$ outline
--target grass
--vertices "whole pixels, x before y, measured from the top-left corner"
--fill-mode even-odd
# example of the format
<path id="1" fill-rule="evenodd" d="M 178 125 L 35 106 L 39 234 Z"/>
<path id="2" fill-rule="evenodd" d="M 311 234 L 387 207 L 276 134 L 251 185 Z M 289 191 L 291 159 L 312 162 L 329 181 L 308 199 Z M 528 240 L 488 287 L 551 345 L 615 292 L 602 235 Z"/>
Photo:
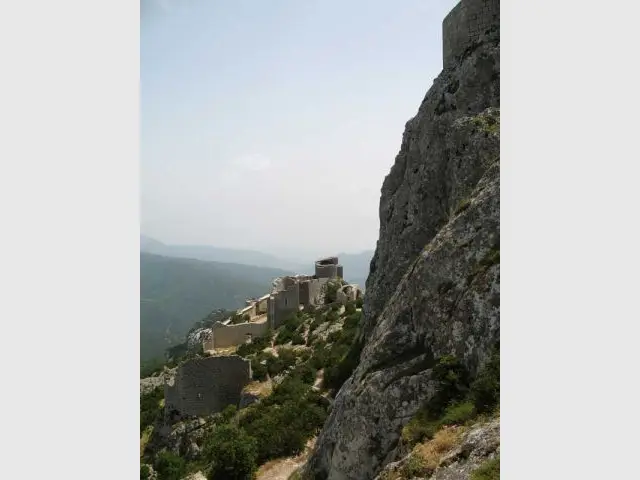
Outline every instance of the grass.
<path id="1" fill-rule="evenodd" d="M 408 478 L 419 476 L 429 476 L 435 471 L 444 455 L 453 449 L 461 441 L 462 428 L 447 428 L 437 432 L 433 439 L 415 446 L 411 456 L 408 461 L 403 467 L 401 471 L 402 475 Z"/>
<path id="2" fill-rule="evenodd" d="M 150 439 L 154 429 L 153 425 L 150 425 L 146 427 L 142 433 L 140 441 L 140 457 L 142 458 L 147 444 Z"/>
<path id="3" fill-rule="evenodd" d="M 500 476 L 500 458 L 499 456 L 495 458 L 485 462 L 478 468 L 472 472 L 470 476 L 470 480 L 499 480 Z"/>

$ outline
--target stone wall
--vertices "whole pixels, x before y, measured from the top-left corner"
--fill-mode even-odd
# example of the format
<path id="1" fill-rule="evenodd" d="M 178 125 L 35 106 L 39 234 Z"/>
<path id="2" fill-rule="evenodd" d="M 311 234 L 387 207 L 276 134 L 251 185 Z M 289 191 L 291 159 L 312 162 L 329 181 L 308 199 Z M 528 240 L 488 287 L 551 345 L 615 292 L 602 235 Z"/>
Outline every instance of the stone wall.
<path id="1" fill-rule="evenodd" d="M 173 378 L 165 382 L 165 409 L 169 412 L 176 409 L 181 415 L 194 416 L 204 416 L 219 412 L 229 405 L 238 405 L 240 401 L 242 390 L 251 378 L 251 371 L 250 362 L 238 356 L 229 356 L 198 358 L 191 360 L 181 365 Z"/>
<path id="2" fill-rule="evenodd" d="M 322 259 L 315 262 L 315 276 L 318 278 L 336 278 L 338 275 L 338 270 L 339 266 L 337 257 L 330 257 Z"/>
<path id="3" fill-rule="evenodd" d="M 300 303 L 299 287 L 299 283 L 292 283 L 283 290 L 274 295 L 274 306 L 273 317 L 270 321 L 272 328 L 277 329 L 282 324 L 285 319 L 293 313 L 298 312 Z"/>
<path id="4" fill-rule="evenodd" d="M 203 346 L 205 351 L 217 348 L 226 348 L 242 344 L 246 342 L 249 333 L 253 338 L 263 336 L 266 334 L 269 328 L 269 324 L 266 317 L 254 322 L 248 322 L 232 325 L 224 325 L 218 322 L 212 327 L 212 335 L 205 342 Z"/>
<path id="5" fill-rule="evenodd" d="M 454 65 L 458 57 L 489 28 L 499 25 L 499 0 L 461 0 L 443 20 L 442 34 L 443 42 L 443 62 L 444 68 Z"/>

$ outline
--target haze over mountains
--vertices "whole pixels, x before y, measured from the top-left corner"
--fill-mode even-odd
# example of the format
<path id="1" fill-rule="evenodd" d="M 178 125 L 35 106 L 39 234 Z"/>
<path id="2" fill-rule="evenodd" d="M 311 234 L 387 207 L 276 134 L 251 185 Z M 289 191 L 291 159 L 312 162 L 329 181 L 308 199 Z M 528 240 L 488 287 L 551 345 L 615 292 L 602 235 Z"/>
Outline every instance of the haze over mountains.
<path id="1" fill-rule="evenodd" d="M 314 268 L 313 258 L 304 264 L 257 251 L 223 248 L 208 246 L 168 245 L 149 237 L 140 235 L 140 302 L 141 360 L 145 361 L 163 356 L 165 349 L 180 342 L 193 325 L 215 309 L 234 310 L 244 305 L 245 298 L 260 296 L 268 292 L 275 277 L 299 273 L 312 275 Z M 348 281 L 364 286 L 373 252 L 367 251 L 356 254 L 338 254 Z"/>
<path id="2" fill-rule="evenodd" d="M 259 251 L 218 247 L 203 245 L 169 245 L 145 235 L 140 235 L 140 251 L 168 257 L 187 258 L 205 261 L 211 261 L 280 269 L 303 274 L 313 274 L 315 257 L 304 261 L 285 258 Z M 368 250 L 358 253 L 343 253 L 327 252 L 325 256 L 336 255 L 340 258 L 341 263 L 344 267 L 344 273 L 347 280 L 357 284 L 363 289 L 369 270 L 370 262 L 373 255 L 373 250 Z"/>

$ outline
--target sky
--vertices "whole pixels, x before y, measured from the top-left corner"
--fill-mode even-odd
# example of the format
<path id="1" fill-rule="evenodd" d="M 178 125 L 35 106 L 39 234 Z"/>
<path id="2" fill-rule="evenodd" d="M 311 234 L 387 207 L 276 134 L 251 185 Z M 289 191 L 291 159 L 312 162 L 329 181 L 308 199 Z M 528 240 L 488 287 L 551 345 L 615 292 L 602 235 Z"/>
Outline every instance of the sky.
<path id="1" fill-rule="evenodd" d="M 457 0 L 305 0 L 231 0 L 141 0 L 140 49 L 140 114 L 141 233 L 170 244 L 208 245 L 257 250 L 290 257 L 343 252 L 353 253 L 375 248 L 379 226 L 378 212 L 381 186 L 399 151 L 405 123 L 416 114 L 422 100 L 442 68 L 441 22 Z"/>

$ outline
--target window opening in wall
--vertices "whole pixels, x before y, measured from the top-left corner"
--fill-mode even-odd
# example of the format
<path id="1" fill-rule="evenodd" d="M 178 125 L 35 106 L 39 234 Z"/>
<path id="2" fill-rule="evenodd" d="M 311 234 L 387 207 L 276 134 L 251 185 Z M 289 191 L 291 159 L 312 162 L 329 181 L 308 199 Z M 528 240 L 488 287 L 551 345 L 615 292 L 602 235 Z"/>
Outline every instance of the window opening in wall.
<path id="1" fill-rule="evenodd" d="M 284 303 L 285 307 L 286 306 L 288 305 L 288 301 L 287 298 L 285 298 Z"/>

